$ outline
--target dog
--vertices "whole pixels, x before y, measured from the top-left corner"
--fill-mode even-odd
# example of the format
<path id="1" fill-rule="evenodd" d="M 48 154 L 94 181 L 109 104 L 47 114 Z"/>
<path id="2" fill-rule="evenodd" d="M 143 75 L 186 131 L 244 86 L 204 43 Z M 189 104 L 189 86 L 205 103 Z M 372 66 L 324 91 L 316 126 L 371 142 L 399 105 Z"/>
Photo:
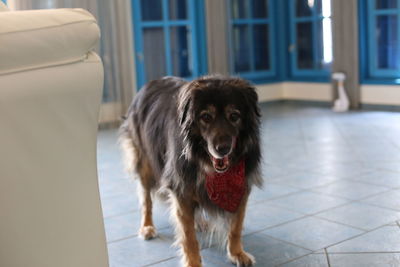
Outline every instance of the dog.
<path id="1" fill-rule="evenodd" d="M 209 224 L 223 220 L 222 226 L 226 226 L 226 244 L 228 257 L 232 263 L 238 266 L 252 266 L 255 262 L 254 257 L 243 249 L 241 236 L 247 201 L 253 185 L 261 187 L 262 183 L 260 172 L 261 151 L 259 138 L 260 120 L 260 112 L 256 90 L 250 83 L 240 78 L 215 75 L 209 75 L 190 81 L 175 77 L 166 77 L 147 83 L 138 93 L 129 108 L 120 129 L 120 142 L 124 151 L 128 171 L 139 178 L 141 188 L 139 195 L 142 217 L 139 235 L 146 240 L 154 238 L 157 234 L 152 218 L 152 205 L 154 192 L 168 193 L 172 216 L 176 222 L 176 242 L 181 248 L 183 266 L 197 267 L 202 265 L 199 244 L 196 238 L 196 222 L 204 222 L 197 217 L 206 214 Z"/>

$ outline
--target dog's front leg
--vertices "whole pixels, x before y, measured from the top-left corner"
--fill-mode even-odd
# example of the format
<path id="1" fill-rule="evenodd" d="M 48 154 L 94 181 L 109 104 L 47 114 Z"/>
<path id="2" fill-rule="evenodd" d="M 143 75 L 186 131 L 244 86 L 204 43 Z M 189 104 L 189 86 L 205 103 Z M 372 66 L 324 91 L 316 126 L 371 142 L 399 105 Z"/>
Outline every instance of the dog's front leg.
<path id="1" fill-rule="evenodd" d="M 238 266 L 249 266 L 254 265 L 255 261 L 254 257 L 250 254 L 244 251 L 241 239 L 243 225 L 246 207 L 248 197 L 247 193 L 243 198 L 241 203 L 237 211 L 232 217 L 228 239 L 227 252 L 228 250 L 228 257 L 232 263 Z"/>
<path id="2" fill-rule="evenodd" d="M 182 252 L 182 265 L 185 267 L 201 267 L 201 260 L 199 246 L 196 236 L 195 229 L 194 215 L 195 213 L 195 203 L 192 199 L 188 198 L 178 197 L 174 197 L 173 206 L 174 211 L 176 219 L 176 242 L 181 246 Z"/>

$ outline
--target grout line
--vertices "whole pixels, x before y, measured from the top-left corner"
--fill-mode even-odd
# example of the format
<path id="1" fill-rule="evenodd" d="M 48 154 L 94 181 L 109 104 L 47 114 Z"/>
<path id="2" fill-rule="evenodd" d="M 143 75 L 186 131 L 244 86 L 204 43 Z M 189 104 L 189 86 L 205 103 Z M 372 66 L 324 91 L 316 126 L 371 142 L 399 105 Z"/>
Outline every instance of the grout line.
<path id="1" fill-rule="evenodd" d="M 290 263 L 302 258 L 307 256 L 315 254 L 316 253 L 312 252 L 301 256 L 296 257 L 284 262 L 277 265 L 276 266 L 276 267 L 284 265 L 288 263 Z"/>
<path id="2" fill-rule="evenodd" d="M 377 205 L 379 204 L 368 203 L 360 201 L 355 201 L 357 202 L 364 205 L 364 204 L 367 205 L 371 206 L 385 210 L 385 209 L 388 210 L 393 211 L 399 213 L 400 211 L 400 209 L 395 209 L 390 207 L 382 206 Z"/>
<path id="3" fill-rule="evenodd" d="M 331 267 L 329 255 L 326 248 L 324 248 L 324 250 L 327 262 L 328 266 L 329 267 Z"/>
<path id="4" fill-rule="evenodd" d="M 126 240 L 131 238 L 138 237 L 138 236 L 137 232 L 136 234 L 126 236 L 122 238 L 109 241 L 107 241 L 107 244 L 117 243 L 117 242 Z M 164 230 L 172 226 L 164 226 L 166 227 L 157 228 L 157 232 L 158 234 L 160 230 Z M 155 237 L 158 238 L 158 236 Z"/>
<path id="5" fill-rule="evenodd" d="M 277 196 L 275 197 L 262 200 L 255 201 L 253 200 L 250 205 L 259 204 L 265 202 L 267 202 L 282 198 L 287 197 L 293 195 L 297 193 L 301 193 L 307 191 L 305 190 L 300 189 L 300 190 L 283 195 Z M 277 184 L 281 186 L 283 185 Z M 297 189 L 299 188 L 294 188 Z"/>
<path id="6" fill-rule="evenodd" d="M 283 206 L 279 206 L 279 203 L 278 205 L 274 203 L 269 203 L 271 206 L 283 209 L 289 211 L 296 212 L 300 214 L 302 214 L 306 216 L 314 216 L 318 214 L 326 211 L 330 211 L 330 210 L 344 206 L 345 206 L 354 202 L 356 201 L 352 201 L 346 200 L 349 201 L 342 204 L 332 207 L 316 212 L 310 213 L 306 213 L 293 209 Z"/>
<path id="7" fill-rule="evenodd" d="M 291 220 L 287 221 L 271 226 L 266 227 L 255 231 L 244 234 L 241 236 L 247 236 L 259 233 L 273 228 L 281 226 L 285 224 L 294 222 L 298 220 L 304 219 L 309 217 L 311 217 L 306 215 L 306 216 L 299 217 Z"/>
<path id="8" fill-rule="evenodd" d="M 135 235 L 130 235 L 119 239 L 113 240 L 107 242 L 107 245 L 110 244 L 116 243 L 122 241 L 132 238 L 136 237 L 139 235 L 137 234 L 133 234 Z"/>
<path id="9" fill-rule="evenodd" d="M 293 246 L 306 250 L 310 252 L 309 254 L 311 254 L 315 252 L 315 251 L 309 248 L 303 247 L 298 244 L 297 244 L 284 240 L 271 236 L 265 233 L 258 233 L 257 231 L 257 233 L 268 237 L 269 238 L 273 239 L 280 242 L 288 244 L 292 246 Z M 251 233 L 253 234 L 247 234 L 246 236 L 252 235 L 256 233 Z"/>
<path id="10" fill-rule="evenodd" d="M 160 263 L 165 262 L 172 259 L 177 258 L 177 256 L 173 256 L 175 257 L 170 257 L 162 260 L 151 263 L 150 264 L 142 265 L 142 267 L 146 267 L 155 265 Z"/>
<path id="11" fill-rule="evenodd" d="M 357 238 L 366 234 L 372 232 L 381 228 L 389 226 L 390 225 L 387 224 L 380 226 L 364 232 L 353 236 L 348 238 L 332 244 L 325 248 L 329 248 L 337 245 L 344 242 Z"/>
<path id="12" fill-rule="evenodd" d="M 341 255 L 362 254 L 400 254 L 400 251 L 375 251 L 373 252 L 330 252 L 329 254 Z"/>
<path id="13" fill-rule="evenodd" d="M 315 218 L 327 221 L 333 223 L 348 227 L 353 228 L 357 230 L 359 230 L 363 232 L 365 232 L 369 230 L 367 229 L 366 229 L 355 226 L 350 225 L 345 223 L 339 222 L 332 220 L 321 217 L 318 217 L 318 215 L 314 216 L 310 216 L 312 217 L 316 217 Z"/>

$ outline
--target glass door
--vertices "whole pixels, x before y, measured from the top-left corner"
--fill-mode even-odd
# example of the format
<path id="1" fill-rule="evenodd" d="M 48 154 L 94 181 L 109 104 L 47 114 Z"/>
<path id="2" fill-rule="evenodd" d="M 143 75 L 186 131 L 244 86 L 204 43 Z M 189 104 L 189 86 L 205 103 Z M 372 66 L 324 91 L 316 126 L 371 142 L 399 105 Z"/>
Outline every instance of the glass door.
<path id="1" fill-rule="evenodd" d="M 204 5 L 203 1 L 195 0 L 133 0 L 133 11 L 135 36 L 135 55 L 138 89 L 150 80 L 157 79 L 164 76 L 177 76 L 190 80 L 206 72 L 206 54 L 205 50 L 204 17 Z"/>

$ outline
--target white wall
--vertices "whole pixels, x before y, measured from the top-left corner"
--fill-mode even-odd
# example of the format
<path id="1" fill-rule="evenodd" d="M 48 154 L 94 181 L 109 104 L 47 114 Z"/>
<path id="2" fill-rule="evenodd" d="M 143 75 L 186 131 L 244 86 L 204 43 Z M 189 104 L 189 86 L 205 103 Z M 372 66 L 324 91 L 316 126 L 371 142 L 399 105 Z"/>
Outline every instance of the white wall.
<path id="1" fill-rule="evenodd" d="M 256 86 L 259 96 L 260 102 L 279 100 L 302 100 L 315 101 L 332 102 L 333 96 L 332 88 L 330 83 L 317 83 L 295 82 L 280 82 L 282 83 L 265 84 Z M 400 85 L 361 85 L 361 104 L 388 105 L 400 105 Z"/>
<path id="2" fill-rule="evenodd" d="M 260 85 L 256 86 L 259 96 L 261 102 L 267 101 L 282 100 L 299 100 L 318 101 L 331 102 L 333 98 L 331 83 L 316 83 L 294 82 L 283 82 L 281 83 L 277 83 Z"/>
<path id="3" fill-rule="evenodd" d="M 364 104 L 389 105 L 400 105 L 400 85 L 361 85 L 361 103 Z"/>

